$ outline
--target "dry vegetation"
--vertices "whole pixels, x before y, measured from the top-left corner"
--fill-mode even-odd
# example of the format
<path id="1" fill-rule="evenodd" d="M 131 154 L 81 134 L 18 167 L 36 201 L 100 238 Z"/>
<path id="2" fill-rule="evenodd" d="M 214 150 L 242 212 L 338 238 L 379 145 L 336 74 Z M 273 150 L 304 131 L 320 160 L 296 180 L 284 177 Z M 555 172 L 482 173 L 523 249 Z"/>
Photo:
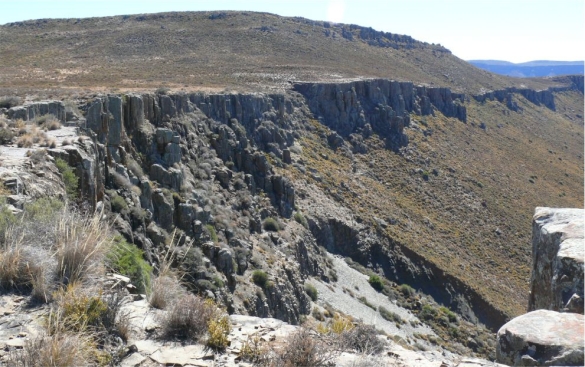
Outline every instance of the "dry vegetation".
<path id="1" fill-rule="evenodd" d="M 328 135 L 327 128 L 314 121 L 314 133 L 304 135 L 302 154 L 307 166 L 317 170 L 319 181 L 294 169 L 280 171 L 299 182 L 298 187 L 304 182 L 315 184 L 354 212 L 356 217 L 454 275 L 476 290 L 491 303 L 511 316 L 525 312 L 531 261 L 531 218 L 535 206 L 570 207 L 583 207 L 583 126 L 577 115 L 583 116 L 583 107 L 576 102 L 583 98 L 576 92 L 559 93 L 557 113 L 517 97 L 523 112 L 514 112 L 497 102 L 478 103 L 473 101 L 468 104 L 468 124 L 438 115 L 434 117 L 412 116 L 412 127 L 406 130 L 411 142 L 399 155 L 384 148 L 384 144 L 375 136 L 367 140 L 370 153 L 353 155 L 353 161 L 339 150 L 334 152 L 323 137 Z M 382 219 L 388 224 L 382 228 L 376 218 Z M 487 129 L 478 127 L 483 122 Z"/>
<path id="2" fill-rule="evenodd" d="M 431 45 L 397 35 L 377 35 L 391 48 L 367 44 L 373 40 L 361 35 L 362 28 L 311 21 L 303 18 L 287 18 L 265 13 L 243 12 L 185 12 L 100 18 L 27 21 L 0 26 L 0 85 L 8 90 L 44 89 L 64 92 L 77 88 L 81 90 L 152 90 L 163 87 L 179 90 L 201 89 L 206 90 L 267 90 L 287 88 L 290 80 L 338 80 L 346 78 L 380 77 L 446 86 L 461 90 L 478 92 L 482 89 L 496 89 L 515 84 L 517 80 L 489 74 L 455 57 L 440 45 Z M 537 88 L 549 85 L 551 81 L 523 79 L 523 83 Z"/>

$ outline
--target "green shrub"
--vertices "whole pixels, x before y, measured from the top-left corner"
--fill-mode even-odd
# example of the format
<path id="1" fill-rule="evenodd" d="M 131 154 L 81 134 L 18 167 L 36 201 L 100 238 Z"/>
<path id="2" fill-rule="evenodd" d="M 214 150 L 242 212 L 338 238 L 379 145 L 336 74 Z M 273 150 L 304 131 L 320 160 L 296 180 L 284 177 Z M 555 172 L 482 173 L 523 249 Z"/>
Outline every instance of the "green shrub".
<path id="1" fill-rule="evenodd" d="M 302 225 L 306 228 L 308 228 L 308 223 L 306 219 L 302 213 L 297 211 L 296 213 L 295 211 L 294 217 L 295 221 Z"/>
<path id="2" fill-rule="evenodd" d="M 432 320 L 436 317 L 438 313 L 437 309 L 436 309 L 431 306 L 427 304 L 423 306 L 418 316 L 423 319 L 428 321 Z"/>
<path id="3" fill-rule="evenodd" d="M 207 325 L 208 337 L 206 344 L 209 348 L 216 350 L 225 350 L 230 342 L 228 337 L 231 330 L 231 327 L 228 315 L 224 315 L 222 316 L 216 316 L 212 318 L 209 321 Z"/>
<path id="4" fill-rule="evenodd" d="M 414 295 L 415 292 L 414 289 L 407 284 L 403 284 L 400 286 L 400 290 L 402 294 L 406 297 L 410 297 Z"/>
<path id="5" fill-rule="evenodd" d="M 143 293 L 150 287 L 152 267 L 143 259 L 143 251 L 134 245 L 127 243 L 122 237 L 117 237 L 113 246 L 107 257 L 108 264 L 112 269 L 113 271 L 130 278 L 133 285 L 137 287 L 138 292 Z"/>
<path id="6" fill-rule="evenodd" d="M 219 242 L 218 241 L 218 238 L 216 230 L 214 226 L 210 224 L 208 224 L 205 226 L 210 236 L 211 240 L 215 243 Z"/>
<path id="7" fill-rule="evenodd" d="M 376 306 L 375 306 L 369 302 L 365 296 L 362 296 L 358 298 L 359 301 L 365 305 L 373 309 L 374 310 L 376 310 Z"/>
<path id="8" fill-rule="evenodd" d="M 2 128 L 0 128 L 0 144 L 4 145 L 6 144 L 10 144 L 15 135 L 10 129 Z"/>
<path id="9" fill-rule="evenodd" d="M 318 297 L 318 293 L 317 289 L 311 284 L 307 283 L 304 285 L 304 289 L 307 294 L 308 294 L 312 301 L 316 301 Z"/>
<path id="10" fill-rule="evenodd" d="M 384 288 L 384 285 L 381 278 L 377 275 L 371 275 L 368 281 L 369 283 L 375 290 L 380 291 Z"/>
<path id="11" fill-rule="evenodd" d="M 58 158 L 55 160 L 55 164 L 62 176 L 64 184 L 65 184 L 66 190 L 67 195 L 70 200 L 75 200 L 77 197 L 78 179 L 73 170 L 64 160 Z"/>
<path id="12" fill-rule="evenodd" d="M 0 97 L 0 108 L 10 108 L 19 105 L 21 102 L 21 98 L 17 96 L 2 96 L 4 97 Z"/>
<path id="13" fill-rule="evenodd" d="M 390 321 L 400 325 L 401 324 L 405 324 L 405 321 L 397 314 L 388 310 L 382 306 L 378 306 L 378 310 L 381 316 L 388 321 Z"/>
<path id="14" fill-rule="evenodd" d="M 25 214 L 29 219 L 34 220 L 46 220 L 54 218 L 55 213 L 63 209 L 64 203 L 56 198 L 54 197 L 44 197 L 38 199 L 33 202 L 24 204 L 24 210 Z"/>
<path id="15" fill-rule="evenodd" d="M 110 201 L 112 209 L 112 211 L 119 213 L 121 213 L 127 211 L 128 207 L 128 206 L 124 198 L 118 195 L 114 195 L 111 199 Z"/>
<path id="16" fill-rule="evenodd" d="M 252 275 L 252 279 L 255 284 L 263 288 L 265 288 L 268 281 L 268 277 L 267 273 L 261 270 L 255 270 Z"/>
<path id="17" fill-rule="evenodd" d="M 278 222 L 274 218 L 270 217 L 267 217 L 263 222 L 263 226 L 264 230 L 268 231 L 277 232 L 280 230 L 280 226 Z"/>

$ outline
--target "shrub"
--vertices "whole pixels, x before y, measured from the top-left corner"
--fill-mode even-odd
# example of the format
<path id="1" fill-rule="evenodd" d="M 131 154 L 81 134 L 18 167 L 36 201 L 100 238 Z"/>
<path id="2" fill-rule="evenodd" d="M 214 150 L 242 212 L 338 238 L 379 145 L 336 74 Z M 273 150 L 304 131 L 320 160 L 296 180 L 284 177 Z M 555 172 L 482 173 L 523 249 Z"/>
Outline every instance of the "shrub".
<path id="1" fill-rule="evenodd" d="M 33 138 L 31 135 L 27 134 L 26 135 L 20 136 L 17 141 L 17 146 L 20 148 L 31 148 L 33 145 Z"/>
<path id="2" fill-rule="evenodd" d="M 265 288 L 267 284 L 268 280 L 268 276 L 267 273 L 261 270 L 255 270 L 252 275 L 253 282 L 257 285 L 263 288 Z"/>
<path id="3" fill-rule="evenodd" d="M 64 209 L 64 203 L 60 200 L 54 197 L 44 197 L 36 200 L 30 203 L 26 203 L 24 206 L 24 213 L 26 218 L 33 221 L 46 220 L 50 220 L 54 218 L 56 213 Z"/>
<path id="4" fill-rule="evenodd" d="M 143 251 L 134 245 L 127 243 L 122 237 L 117 237 L 111 250 L 107 256 L 107 261 L 112 270 L 130 278 L 133 285 L 136 285 L 138 293 L 145 293 L 150 286 L 152 267 L 143 259 Z"/>
<path id="5" fill-rule="evenodd" d="M 381 278 L 377 275 L 371 275 L 369 278 L 368 282 L 375 290 L 380 291 L 384 288 L 384 286 Z"/>
<path id="6" fill-rule="evenodd" d="M 400 286 L 400 290 L 402 294 L 406 297 L 410 297 L 414 295 L 415 292 L 414 289 L 407 284 L 403 284 Z"/>
<path id="7" fill-rule="evenodd" d="M 294 217 L 295 221 L 302 225 L 306 228 L 308 228 L 308 223 L 306 219 L 302 213 L 298 211 L 296 213 L 295 211 Z"/>
<path id="8" fill-rule="evenodd" d="M 90 295 L 88 291 L 83 289 L 80 283 L 75 282 L 67 285 L 67 287 L 60 289 L 53 295 L 55 301 L 48 316 L 47 329 L 50 335 L 66 332 L 85 332 L 89 327 L 101 325 L 103 315 L 107 312 L 107 304 L 101 299 L 100 295 Z"/>
<path id="9" fill-rule="evenodd" d="M 65 186 L 68 198 L 71 200 L 75 200 L 77 196 L 78 180 L 73 170 L 64 160 L 58 158 L 55 160 L 55 164 L 62 176 Z"/>
<path id="10" fill-rule="evenodd" d="M 0 97 L 0 108 L 8 108 L 6 109 L 19 105 L 21 102 L 21 98 L 17 96 L 2 96 L 4 97 Z"/>
<path id="11" fill-rule="evenodd" d="M 284 347 L 280 350 L 275 352 L 269 365 L 274 366 L 282 365 L 283 366 L 302 366 L 323 367 L 331 365 L 334 355 L 327 345 L 314 337 L 309 330 L 305 328 L 301 328 L 296 332 L 288 336 L 284 343 Z"/>
<path id="12" fill-rule="evenodd" d="M 192 294 L 187 294 L 176 300 L 162 317 L 161 322 L 162 336 L 168 338 L 175 338 L 196 341 L 207 331 L 208 324 L 217 313 L 217 310 L 212 301 L 207 301 L 199 297 Z"/>
<path id="13" fill-rule="evenodd" d="M 112 210 L 113 211 L 118 213 L 122 213 L 127 211 L 128 210 L 128 206 L 124 198 L 116 194 L 111 198 L 110 202 Z"/>
<path id="14" fill-rule="evenodd" d="M 316 301 L 318 297 L 318 294 L 317 289 L 311 284 L 307 283 L 304 285 L 304 289 L 305 291 L 309 296 L 314 303 Z"/>
<path id="15" fill-rule="evenodd" d="M 386 320 L 401 325 L 401 324 L 405 324 L 405 321 L 397 314 L 388 310 L 382 306 L 378 306 L 378 310 L 381 316 Z"/>
<path id="16" fill-rule="evenodd" d="M 423 319 L 429 321 L 434 319 L 437 315 L 438 314 L 437 309 L 434 308 L 430 305 L 426 304 L 425 306 L 424 304 L 418 316 Z"/>
<path id="17" fill-rule="evenodd" d="M 263 226 L 264 230 L 268 231 L 277 232 L 280 230 L 280 226 L 278 222 L 274 218 L 270 217 L 267 217 L 263 222 Z"/>
<path id="18" fill-rule="evenodd" d="M 10 129 L 2 128 L 0 128 L 0 144 L 4 145 L 6 144 L 10 144 L 15 135 Z"/>
<path id="19" fill-rule="evenodd" d="M 228 315 L 223 315 L 221 316 L 217 315 L 210 320 L 207 325 L 208 337 L 206 345 L 211 348 L 217 350 L 224 350 L 230 344 L 228 337 L 231 330 L 231 327 Z"/>
<path id="20" fill-rule="evenodd" d="M 183 291 L 177 278 L 172 275 L 160 275 L 152 281 L 148 294 L 148 300 L 150 305 L 155 308 L 161 309 L 165 309 L 171 300 L 178 298 L 182 295 Z"/>
<path id="21" fill-rule="evenodd" d="M 370 325 L 359 324 L 359 325 L 345 332 L 340 335 L 341 343 L 342 347 L 346 349 L 351 349 L 361 353 L 362 352 L 373 354 L 377 354 L 383 351 L 386 345 L 384 341 L 379 338 L 376 329 Z"/>
<path id="22" fill-rule="evenodd" d="M 218 238 L 216 230 L 214 226 L 210 224 L 208 224 L 204 227 L 206 227 L 208 233 L 209 233 L 211 240 L 215 243 L 219 242 L 218 241 Z"/>
<path id="23" fill-rule="evenodd" d="M 352 330 L 355 326 L 352 321 L 348 318 L 340 315 L 336 313 L 333 318 L 331 322 L 330 329 L 334 334 L 341 334 L 348 331 Z"/>

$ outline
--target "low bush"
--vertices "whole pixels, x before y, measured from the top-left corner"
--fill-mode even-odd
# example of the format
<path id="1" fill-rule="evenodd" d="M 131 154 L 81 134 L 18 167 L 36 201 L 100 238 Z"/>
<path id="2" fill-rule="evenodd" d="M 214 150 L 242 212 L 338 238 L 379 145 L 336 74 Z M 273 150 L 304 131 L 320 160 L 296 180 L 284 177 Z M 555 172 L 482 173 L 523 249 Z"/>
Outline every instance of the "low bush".
<path id="1" fill-rule="evenodd" d="M 305 291 L 309 296 L 313 302 L 317 301 L 318 297 L 318 292 L 316 288 L 311 284 L 310 283 L 306 283 L 304 286 L 304 289 Z"/>
<path id="2" fill-rule="evenodd" d="M 252 279 L 255 284 L 263 288 L 265 288 L 267 284 L 268 280 L 268 276 L 267 273 L 261 270 L 255 270 L 252 275 Z"/>
<path id="3" fill-rule="evenodd" d="M 216 243 L 218 242 L 218 238 L 216 230 L 214 226 L 210 224 L 207 224 L 205 227 L 211 239 L 214 243 Z"/>
<path id="4" fill-rule="evenodd" d="M 267 365 L 274 366 L 303 366 L 321 367 L 330 366 L 333 361 L 334 354 L 326 344 L 312 335 L 310 329 L 302 328 L 296 332 L 288 336 L 281 350 L 275 351 L 269 360 L 271 362 Z"/>
<path id="5" fill-rule="evenodd" d="M 128 277 L 130 278 L 133 285 L 135 285 L 139 293 L 144 293 L 150 288 L 152 267 L 144 260 L 143 251 L 134 245 L 126 242 L 123 238 L 117 236 L 111 249 L 107 256 L 107 264 L 113 271 Z"/>
<path id="6" fill-rule="evenodd" d="M 395 313 L 388 310 L 382 306 L 378 306 L 378 310 L 380 314 L 385 320 L 396 323 L 396 324 L 401 325 L 406 323 L 399 315 Z"/>
<path id="7" fill-rule="evenodd" d="M 271 217 L 267 217 L 263 222 L 263 226 L 264 230 L 268 231 L 277 232 L 280 230 L 280 226 L 278 222 L 278 221 Z"/>
<path id="8" fill-rule="evenodd" d="M 400 286 L 400 290 L 403 295 L 408 298 L 408 297 L 412 297 L 415 293 L 414 289 L 407 284 L 403 284 Z"/>
<path id="9" fill-rule="evenodd" d="M 91 355 L 93 351 L 91 339 L 84 335 L 77 333 L 64 333 L 50 336 L 43 333 L 26 340 L 23 349 L 12 351 L 7 357 L 7 366 L 41 367 L 50 366 L 69 367 L 87 366 L 92 365 L 93 359 Z"/>
<path id="10" fill-rule="evenodd" d="M 12 139 L 14 138 L 15 134 L 9 129 L 4 128 L 0 128 L 0 144 L 4 145 L 12 143 Z"/>
<path id="11" fill-rule="evenodd" d="M 123 213 L 127 211 L 128 209 L 128 205 L 123 197 L 120 196 L 116 194 L 116 195 L 112 196 L 110 200 L 111 207 L 113 212 L 119 213 Z"/>
<path id="12" fill-rule="evenodd" d="M 101 299 L 100 295 L 89 295 L 93 292 L 83 289 L 80 283 L 71 283 L 55 292 L 53 296 L 54 300 L 47 322 L 47 329 L 50 335 L 66 332 L 85 332 L 91 327 L 95 327 L 101 325 L 102 317 L 106 314 L 108 307 L 106 302 Z"/>
<path id="13" fill-rule="evenodd" d="M 228 315 L 219 315 L 219 311 L 215 316 L 208 321 L 207 329 L 208 333 L 208 338 L 206 344 L 209 347 L 215 350 L 224 350 L 230 344 L 228 337 L 231 330 L 231 327 Z"/>
<path id="14" fill-rule="evenodd" d="M 368 281 L 371 286 L 376 290 L 378 291 L 382 291 L 384 287 L 384 285 L 381 278 L 377 275 L 371 275 Z"/>
<path id="15" fill-rule="evenodd" d="M 341 347 L 345 349 L 350 349 L 361 353 L 378 354 L 382 352 L 386 345 L 386 343 L 378 337 L 378 333 L 374 327 L 370 325 L 359 324 L 359 325 L 341 334 L 340 337 Z"/>
<path id="16" fill-rule="evenodd" d="M 422 306 L 422 308 L 418 315 L 420 319 L 421 318 L 428 321 L 432 320 L 436 317 L 438 313 L 437 309 L 436 309 L 430 305 L 426 304 Z"/>
<path id="17" fill-rule="evenodd" d="M 17 96 L 3 96 L 1 97 L 0 98 L 0 108 L 5 108 L 10 109 L 8 108 L 14 107 L 20 104 L 21 102 L 21 98 Z"/>

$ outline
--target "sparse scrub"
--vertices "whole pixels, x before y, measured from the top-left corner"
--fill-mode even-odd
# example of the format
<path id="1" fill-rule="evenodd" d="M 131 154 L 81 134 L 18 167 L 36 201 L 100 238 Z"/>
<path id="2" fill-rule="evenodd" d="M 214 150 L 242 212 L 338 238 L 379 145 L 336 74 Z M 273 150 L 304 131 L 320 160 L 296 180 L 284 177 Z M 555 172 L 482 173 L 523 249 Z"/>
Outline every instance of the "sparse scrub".
<path id="1" fill-rule="evenodd" d="M 214 226 L 210 224 L 207 224 L 205 227 L 211 239 L 214 243 L 217 243 L 219 241 L 216 230 Z"/>
<path id="2" fill-rule="evenodd" d="M 231 327 L 228 315 L 221 315 L 218 310 L 216 313 L 208 322 L 207 326 L 208 338 L 206 344 L 209 347 L 216 350 L 223 350 L 229 345 L 229 341 L 228 337 L 231 330 Z"/>
<path id="3" fill-rule="evenodd" d="M 82 332 L 86 331 L 91 327 L 95 327 L 99 326 L 108 308 L 107 303 L 99 295 L 89 295 L 92 290 L 83 289 L 81 283 L 70 283 L 64 288 L 59 289 L 53 296 L 54 300 L 47 322 L 47 329 L 50 335 L 59 334 L 66 332 Z"/>
<path id="4" fill-rule="evenodd" d="M 397 325 L 401 325 L 406 323 L 399 315 L 395 313 L 388 310 L 382 306 L 378 306 L 378 310 L 380 314 L 385 320 L 396 323 Z"/>
<path id="5" fill-rule="evenodd" d="M 71 367 L 84 366 L 91 365 L 92 343 L 91 339 L 85 335 L 78 333 L 64 333 L 50 336 L 43 333 L 25 341 L 24 349 L 12 351 L 8 356 L 7 365 L 17 367 L 23 366 L 30 367 L 43 367 L 48 366 Z"/>
<path id="6" fill-rule="evenodd" d="M 365 352 L 375 354 L 381 353 L 387 344 L 378 337 L 378 333 L 374 327 L 370 325 L 359 324 L 358 326 L 341 334 L 340 337 L 341 347 L 354 350 L 358 352 Z"/>
<path id="7" fill-rule="evenodd" d="M 0 144 L 4 145 L 12 143 L 12 139 L 14 138 L 15 134 L 9 129 L 4 128 L 0 128 Z"/>
<path id="8" fill-rule="evenodd" d="M 310 330 L 305 328 L 301 328 L 296 332 L 288 336 L 282 349 L 278 350 L 273 350 L 265 359 L 264 366 L 306 366 L 321 367 L 330 366 L 334 357 L 333 353 L 327 345 L 312 334 Z"/>
<path id="9" fill-rule="evenodd" d="M 407 284 L 403 284 L 400 286 L 400 290 L 403 295 L 408 298 L 413 296 L 415 292 L 414 289 Z"/>
<path id="10" fill-rule="evenodd" d="M 116 194 L 111 198 L 110 202 L 111 206 L 113 212 L 120 213 L 125 213 L 128 209 L 128 205 L 123 197 L 120 196 Z"/>

